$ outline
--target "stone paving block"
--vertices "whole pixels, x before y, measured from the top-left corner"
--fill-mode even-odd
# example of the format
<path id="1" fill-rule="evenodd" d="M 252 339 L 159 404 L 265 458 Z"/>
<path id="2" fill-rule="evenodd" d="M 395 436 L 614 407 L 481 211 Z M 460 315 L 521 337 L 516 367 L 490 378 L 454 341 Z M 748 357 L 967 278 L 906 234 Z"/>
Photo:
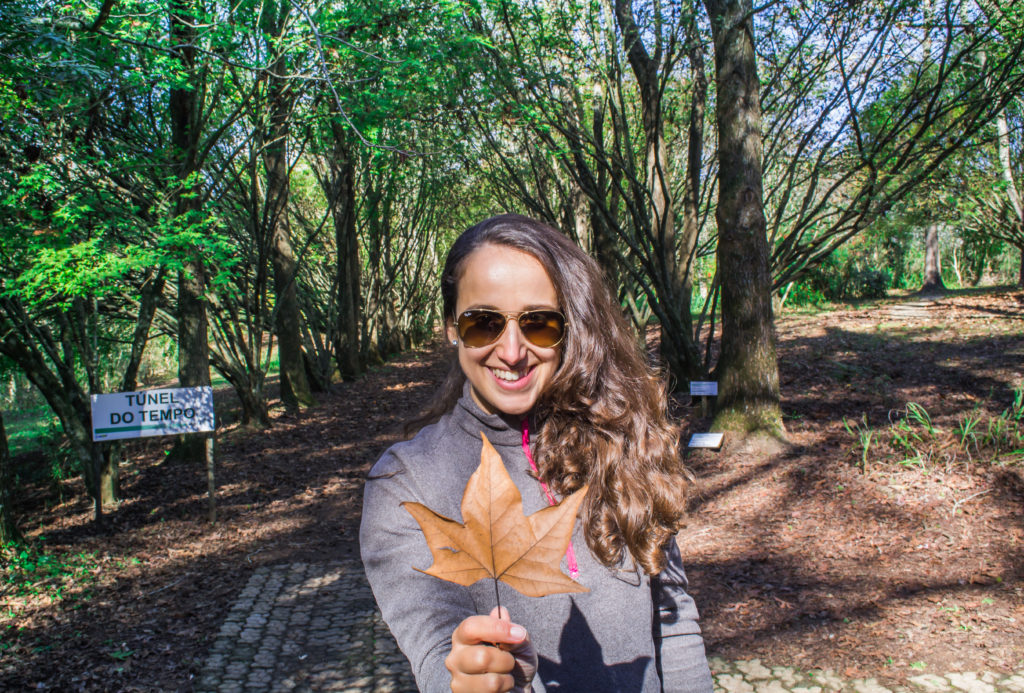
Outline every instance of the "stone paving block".
<path id="1" fill-rule="evenodd" d="M 793 667 L 781 667 L 777 666 L 771 668 L 771 673 L 772 677 L 782 682 L 786 687 L 791 688 L 797 685 L 804 678 Z"/>
<path id="2" fill-rule="evenodd" d="M 254 669 L 249 675 L 246 681 L 247 685 L 261 685 L 264 689 L 268 689 L 273 679 L 273 675 L 271 669 Z"/>
<path id="3" fill-rule="evenodd" d="M 851 687 L 855 693 L 892 693 L 891 689 L 883 686 L 874 678 L 869 678 L 867 679 L 855 680 L 851 682 Z"/>
<path id="4" fill-rule="evenodd" d="M 1015 693 L 1024 693 L 1024 674 L 1019 675 L 1013 675 L 1003 679 L 998 684 L 1001 690 L 1009 691 Z"/>
<path id="5" fill-rule="evenodd" d="M 747 680 L 756 680 L 769 679 L 772 675 L 771 670 L 764 666 L 759 659 L 755 659 L 747 661 L 736 661 L 735 668 L 744 675 Z"/>
<path id="6" fill-rule="evenodd" d="M 216 689 L 219 685 L 221 680 L 220 677 L 214 674 L 207 674 L 199 677 L 198 681 L 196 683 L 197 691 L 207 691 Z"/>
<path id="7" fill-rule="evenodd" d="M 204 667 L 215 670 L 219 669 L 225 665 L 227 659 L 224 654 L 215 653 L 206 658 Z"/>
<path id="8" fill-rule="evenodd" d="M 720 657 L 712 656 L 708 658 L 709 666 L 713 674 L 720 673 L 725 673 L 733 671 L 732 664 Z"/>
<path id="9" fill-rule="evenodd" d="M 720 674 L 714 678 L 717 688 L 728 693 L 754 693 L 754 687 L 739 675 L 733 674 Z"/>
<path id="10" fill-rule="evenodd" d="M 249 667 L 249 661 L 233 661 L 228 663 L 224 670 L 226 678 L 242 678 L 247 674 Z"/>
<path id="11" fill-rule="evenodd" d="M 910 682 L 926 690 L 943 692 L 952 690 L 952 685 L 944 678 L 940 676 L 932 674 L 926 674 L 909 678 Z"/>
<path id="12" fill-rule="evenodd" d="M 818 684 L 823 688 L 827 690 L 842 690 L 846 682 L 831 670 L 823 670 L 819 669 L 810 672 L 810 676 L 814 683 Z"/>
<path id="13" fill-rule="evenodd" d="M 997 693 L 994 686 L 979 679 L 976 673 L 970 673 L 953 673 L 947 674 L 947 678 L 954 687 L 967 693 Z"/>

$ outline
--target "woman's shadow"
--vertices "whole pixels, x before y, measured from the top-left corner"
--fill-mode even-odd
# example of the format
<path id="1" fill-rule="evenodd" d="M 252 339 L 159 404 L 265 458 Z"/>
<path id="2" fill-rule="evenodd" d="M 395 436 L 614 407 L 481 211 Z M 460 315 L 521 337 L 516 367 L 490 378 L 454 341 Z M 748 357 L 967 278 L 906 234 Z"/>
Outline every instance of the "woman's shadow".
<path id="1" fill-rule="evenodd" d="M 603 661 L 602 650 L 582 614 L 574 603 L 571 608 L 569 619 L 562 633 L 559 646 L 560 662 L 555 662 L 540 656 L 538 674 L 548 691 L 607 693 L 643 690 L 648 667 L 652 662 L 652 657 L 638 657 L 632 661 L 595 668 L 593 663 Z"/>

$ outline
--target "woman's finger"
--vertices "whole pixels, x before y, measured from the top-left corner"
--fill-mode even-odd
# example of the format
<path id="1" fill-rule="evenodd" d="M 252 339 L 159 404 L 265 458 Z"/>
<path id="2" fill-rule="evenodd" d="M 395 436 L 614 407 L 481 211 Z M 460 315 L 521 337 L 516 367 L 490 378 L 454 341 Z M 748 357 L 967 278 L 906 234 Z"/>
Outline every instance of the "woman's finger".
<path id="1" fill-rule="evenodd" d="M 454 646 L 446 659 L 445 663 L 450 672 L 474 675 L 489 673 L 505 674 L 511 672 L 515 664 L 514 656 L 510 653 L 490 645 Z"/>
<path id="2" fill-rule="evenodd" d="M 504 693 L 513 689 L 514 683 L 512 676 L 507 674 L 486 674 L 472 676 L 466 675 L 452 676 L 451 687 L 453 693 Z"/>
<path id="3" fill-rule="evenodd" d="M 526 630 L 522 626 L 490 616 L 471 616 L 462 621 L 453 633 L 452 639 L 453 645 L 474 645 L 482 643 L 497 644 L 505 643 L 518 644 L 527 638 Z"/>

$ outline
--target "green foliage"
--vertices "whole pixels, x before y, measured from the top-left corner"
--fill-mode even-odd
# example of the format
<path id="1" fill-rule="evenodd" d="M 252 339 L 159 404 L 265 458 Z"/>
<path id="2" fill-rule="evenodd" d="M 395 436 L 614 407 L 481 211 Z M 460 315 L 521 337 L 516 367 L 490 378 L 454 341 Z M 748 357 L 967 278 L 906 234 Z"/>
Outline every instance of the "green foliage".
<path id="1" fill-rule="evenodd" d="M 49 489 L 53 497 L 63 502 L 64 482 L 81 472 L 81 461 L 74 453 L 67 438 L 58 422 L 46 407 L 36 407 L 35 409 L 15 416 L 4 414 L 10 449 L 13 481 L 16 487 L 35 485 Z"/>
<path id="2" fill-rule="evenodd" d="M 860 422 L 854 422 L 852 426 L 844 416 L 843 421 L 844 428 L 850 435 L 856 439 L 861 451 L 861 461 L 860 466 L 862 472 L 866 472 L 868 467 L 869 457 L 872 441 L 876 433 L 869 425 L 866 413 L 863 413 Z"/>
<path id="3" fill-rule="evenodd" d="M 890 437 L 889 444 L 901 466 L 916 467 L 926 468 L 933 459 L 935 429 L 928 414 L 921 405 L 910 401 L 904 410 L 896 412 L 895 420 L 890 425 L 888 433 Z"/>
<path id="4" fill-rule="evenodd" d="M 989 449 L 996 455 L 1007 455 L 1018 463 L 1024 464 L 1024 384 L 1013 389 L 1013 402 L 997 416 L 989 418 L 985 432 L 980 441 L 980 447 Z"/>
<path id="5" fill-rule="evenodd" d="M 90 598 L 88 587 L 96 582 L 97 554 L 93 552 L 64 553 L 46 550 L 43 537 L 37 544 L 18 545 L 14 544 L 0 545 L 0 581 L 8 593 L 18 597 L 41 597 L 53 602 L 73 603 Z"/>
<path id="6" fill-rule="evenodd" d="M 884 298 L 892 285 L 892 275 L 887 268 L 880 268 L 872 262 L 870 256 L 859 253 L 856 248 L 844 247 L 836 251 L 793 286 L 788 295 L 786 302 L 793 305 L 820 305 L 826 302 L 836 302 L 854 299 L 871 299 Z"/>
<path id="7" fill-rule="evenodd" d="M 829 302 L 825 295 L 820 291 L 811 287 L 806 282 L 800 281 L 792 285 L 785 294 L 787 306 L 796 306 L 800 307 L 813 306 L 823 306 Z"/>
<path id="8" fill-rule="evenodd" d="M 954 428 L 954 432 L 957 437 L 959 446 L 970 455 L 972 447 L 976 455 L 980 452 L 980 446 L 978 436 L 978 425 L 983 421 L 983 416 L 978 410 L 977 406 L 973 411 L 963 415 L 958 419 L 958 423 Z"/>
<path id="9" fill-rule="evenodd" d="M 920 469 L 926 472 L 940 466 L 948 467 L 957 464 L 1024 465 L 1024 384 L 1014 388 L 1011 403 L 998 414 L 989 415 L 978 406 L 957 418 L 955 424 L 949 431 L 937 426 L 928 411 L 918 403 L 909 401 L 903 409 L 890 413 L 890 425 L 876 430 L 869 426 L 866 413 L 859 422 L 843 421 L 845 430 L 856 441 L 853 452 L 857 455 L 861 470 L 889 468 L 893 465 Z"/>

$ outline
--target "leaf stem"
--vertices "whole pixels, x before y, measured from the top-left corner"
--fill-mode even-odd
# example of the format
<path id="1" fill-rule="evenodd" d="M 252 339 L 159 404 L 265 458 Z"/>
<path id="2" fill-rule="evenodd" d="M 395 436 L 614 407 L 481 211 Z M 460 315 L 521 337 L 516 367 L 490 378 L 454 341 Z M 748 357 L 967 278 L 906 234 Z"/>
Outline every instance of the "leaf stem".
<path id="1" fill-rule="evenodd" d="M 500 619 L 501 607 L 500 598 L 498 588 L 498 578 L 492 578 L 494 585 L 495 594 L 499 617 Z"/>

